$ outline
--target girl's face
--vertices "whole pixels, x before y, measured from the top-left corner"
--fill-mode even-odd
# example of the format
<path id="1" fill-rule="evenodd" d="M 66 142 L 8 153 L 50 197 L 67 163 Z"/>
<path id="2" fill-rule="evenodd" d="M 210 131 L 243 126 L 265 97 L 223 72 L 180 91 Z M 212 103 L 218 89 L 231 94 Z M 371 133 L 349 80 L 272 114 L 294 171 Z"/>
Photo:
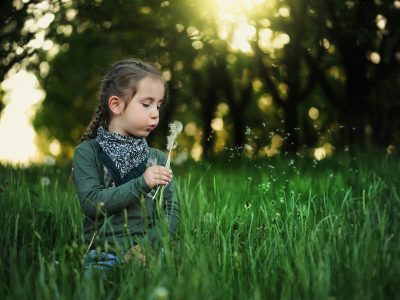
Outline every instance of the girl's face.
<path id="1" fill-rule="evenodd" d="M 119 116 L 118 125 L 120 134 L 138 137 L 147 137 L 151 131 L 155 129 L 159 122 L 159 112 L 160 106 L 163 100 L 165 89 L 163 82 L 161 80 L 152 78 L 145 78 L 139 81 L 137 92 L 128 104 L 124 104 L 124 109 Z"/>

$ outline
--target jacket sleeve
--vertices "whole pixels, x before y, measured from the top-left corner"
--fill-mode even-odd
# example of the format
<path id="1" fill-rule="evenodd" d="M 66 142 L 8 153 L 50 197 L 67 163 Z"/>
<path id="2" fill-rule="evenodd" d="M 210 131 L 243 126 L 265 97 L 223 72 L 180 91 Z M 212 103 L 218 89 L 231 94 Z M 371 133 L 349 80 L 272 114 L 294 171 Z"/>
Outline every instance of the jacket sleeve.
<path id="1" fill-rule="evenodd" d="M 112 214 L 117 212 L 126 207 L 139 202 L 141 197 L 144 196 L 151 191 L 144 179 L 143 175 L 117 187 L 104 188 L 100 176 L 96 162 L 95 153 L 93 149 L 89 149 L 81 144 L 76 147 L 74 154 L 74 170 L 73 174 L 75 187 L 77 191 L 80 204 L 85 215 L 91 219 L 95 219 L 98 212 Z"/>

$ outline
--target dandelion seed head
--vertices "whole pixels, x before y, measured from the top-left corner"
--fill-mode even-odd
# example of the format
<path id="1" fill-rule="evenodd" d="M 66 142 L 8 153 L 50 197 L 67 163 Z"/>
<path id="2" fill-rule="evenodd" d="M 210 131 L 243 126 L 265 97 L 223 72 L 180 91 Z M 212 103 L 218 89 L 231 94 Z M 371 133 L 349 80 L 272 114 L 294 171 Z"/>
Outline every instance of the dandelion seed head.
<path id="1" fill-rule="evenodd" d="M 389 155 L 393 154 L 395 151 L 395 146 L 393 145 L 389 145 L 386 149 L 386 153 Z"/>
<path id="2" fill-rule="evenodd" d="M 44 158 L 44 164 L 50 166 L 54 165 L 56 161 L 54 157 L 49 155 L 46 155 Z"/>
<path id="3" fill-rule="evenodd" d="M 171 135 L 167 137 L 167 148 L 168 150 L 175 149 L 177 145 L 175 142 L 175 138 L 177 137 Z"/>
<path id="4" fill-rule="evenodd" d="M 49 186 L 50 184 L 50 179 L 47 177 L 42 177 L 41 180 L 41 186 L 44 187 Z"/>
<path id="5" fill-rule="evenodd" d="M 168 299 L 168 294 L 169 294 L 167 289 L 163 287 L 157 287 L 154 291 L 154 299 Z"/>
<path id="6" fill-rule="evenodd" d="M 170 134 L 167 138 L 167 148 L 168 150 L 175 149 L 177 145 L 175 142 L 176 139 L 178 135 L 182 132 L 183 128 L 183 124 L 179 121 L 175 121 L 169 124 L 170 131 Z"/>
<path id="7" fill-rule="evenodd" d="M 169 124 L 171 134 L 173 134 L 177 135 L 181 133 L 183 129 L 183 124 L 179 121 L 175 121 Z"/>

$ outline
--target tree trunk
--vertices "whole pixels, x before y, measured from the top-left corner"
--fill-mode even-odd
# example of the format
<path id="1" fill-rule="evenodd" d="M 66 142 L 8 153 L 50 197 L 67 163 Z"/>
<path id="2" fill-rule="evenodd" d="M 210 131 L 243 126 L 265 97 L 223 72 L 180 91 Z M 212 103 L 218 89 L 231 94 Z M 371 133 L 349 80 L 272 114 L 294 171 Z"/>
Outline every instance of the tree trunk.
<path id="1" fill-rule="evenodd" d="M 212 155 L 214 142 L 214 138 L 213 131 L 211 125 L 212 119 L 213 119 L 217 101 L 217 96 L 216 91 L 212 83 L 211 85 L 208 86 L 206 97 L 206 101 L 207 105 L 202 105 L 202 119 L 204 120 L 203 127 L 203 135 L 201 144 L 202 144 L 204 159 L 210 159 Z"/>
<path id="2" fill-rule="evenodd" d="M 344 126 L 346 143 L 352 150 L 356 144 L 363 145 L 364 143 L 365 112 L 368 104 L 367 99 L 368 95 L 364 92 L 367 88 L 365 53 L 366 53 L 365 49 L 361 46 L 356 45 L 353 36 L 342 36 L 339 42 L 339 45 L 343 59 L 346 74 L 345 93 L 345 101 L 342 110 L 342 114 L 344 115 L 345 127 Z"/>

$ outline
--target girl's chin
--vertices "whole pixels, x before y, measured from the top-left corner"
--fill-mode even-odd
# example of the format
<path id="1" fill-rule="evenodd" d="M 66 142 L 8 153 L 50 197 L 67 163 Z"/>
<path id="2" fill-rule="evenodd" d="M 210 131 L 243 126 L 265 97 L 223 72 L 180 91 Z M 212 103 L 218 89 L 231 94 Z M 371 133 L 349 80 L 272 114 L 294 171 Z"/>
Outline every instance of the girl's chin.
<path id="1" fill-rule="evenodd" d="M 141 132 L 130 133 L 128 134 L 132 137 L 140 138 L 145 137 L 147 137 L 150 133 L 152 131 L 148 130 L 144 129 L 146 130 L 139 131 Z"/>

